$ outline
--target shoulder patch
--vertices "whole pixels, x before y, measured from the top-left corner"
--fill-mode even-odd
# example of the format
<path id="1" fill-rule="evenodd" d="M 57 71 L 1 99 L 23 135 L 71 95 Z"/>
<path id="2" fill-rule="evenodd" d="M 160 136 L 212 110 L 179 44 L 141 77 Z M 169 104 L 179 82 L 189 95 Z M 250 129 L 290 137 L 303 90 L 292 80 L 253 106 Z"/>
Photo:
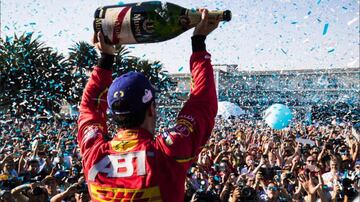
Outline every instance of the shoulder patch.
<path id="1" fill-rule="evenodd" d="M 177 133 L 179 133 L 179 135 L 188 136 L 192 133 L 194 132 L 194 127 L 196 124 L 194 117 L 190 115 L 180 115 L 177 120 L 176 125 L 173 130 Z"/>
<path id="2" fill-rule="evenodd" d="M 162 136 L 163 139 L 167 146 L 170 146 L 174 143 L 173 142 L 168 131 L 164 131 L 166 132 L 163 132 L 161 136 Z"/>
<path id="3" fill-rule="evenodd" d="M 90 125 L 92 126 L 88 126 L 84 131 L 83 143 L 85 143 L 90 140 L 97 137 L 97 136 L 101 134 L 100 131 L 101 131 L 101 127 L 97 125 Z"/>

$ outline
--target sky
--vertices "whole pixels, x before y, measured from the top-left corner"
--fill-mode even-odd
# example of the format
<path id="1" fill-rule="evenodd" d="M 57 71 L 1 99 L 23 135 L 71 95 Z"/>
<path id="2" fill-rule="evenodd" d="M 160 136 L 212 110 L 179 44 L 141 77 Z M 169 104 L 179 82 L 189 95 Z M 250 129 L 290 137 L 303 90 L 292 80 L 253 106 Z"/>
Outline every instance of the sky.
<path id="1" fill-rule="evenodd" d="M 187 8 L 195 8 L 204 7 L 210 10 L 231 10 L 234 18 L 229 22 L 221 23 L 218 29 L 209 35 L 206 40 L 207 50 L 212 54 L 212 64 L 238 64 L 238 70 L 258 70 L 262 71 L 275 70 L 341 68 L 359 67 L 359 0 L 228 0 L 204 0 L 200 1 L 190 0 L 172 0 L 171 2 Z M 33 32 L 49 46 L 66 55 L 69 47 L 80 41 L 90 41 L 93 32 L 92 23 L 95 9 L 100 6 L 137 2 L 140 1 L 86 0 L 1 0 L 1 37 L 10 36 L 15 33 L 19 35 L 25 32 Z M 158 60 L 164 65 L 164 69 L 172 73 L 184 73 L 189 72 L 189 58 L 191 54 L 191 38 L 193 30 L 189 30 L 181 35 L 165 42 L 146 44 L 127 45 L 132 55 L 151 60 Z"/>

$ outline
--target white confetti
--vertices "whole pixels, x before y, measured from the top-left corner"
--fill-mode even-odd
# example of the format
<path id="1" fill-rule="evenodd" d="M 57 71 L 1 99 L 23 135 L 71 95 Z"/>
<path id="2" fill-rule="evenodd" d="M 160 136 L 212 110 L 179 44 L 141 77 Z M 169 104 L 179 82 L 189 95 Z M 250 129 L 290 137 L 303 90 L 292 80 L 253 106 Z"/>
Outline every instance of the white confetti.
<path id="1" fill-rule="evenodd" d="M 356 17 L 354 18 L 346 23 L 348 24 L 346 25 L 350 26 L 351 25 L 357 21 L 358 21 L 358 19 L 360 18 Z"/>
<path id="2" fill-rule="evenodd" d="M 356 59 L 351 62 L 350 61 L 347 65 L 347 67 L 358 67 L 359 61 L 359 57 L 356 58 Z"/>

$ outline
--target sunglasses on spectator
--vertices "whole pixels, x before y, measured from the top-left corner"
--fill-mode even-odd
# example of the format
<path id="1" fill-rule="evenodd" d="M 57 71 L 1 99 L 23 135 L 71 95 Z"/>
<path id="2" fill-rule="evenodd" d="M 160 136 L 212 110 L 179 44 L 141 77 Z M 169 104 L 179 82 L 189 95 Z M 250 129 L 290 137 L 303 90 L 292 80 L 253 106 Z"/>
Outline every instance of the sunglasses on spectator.
<path id="1" fill-rule="evenodd" d="M 275 191 L 279 190 L 278 189 L 278 187 L 274 186 L 268 186 L 268 190 Z"/>

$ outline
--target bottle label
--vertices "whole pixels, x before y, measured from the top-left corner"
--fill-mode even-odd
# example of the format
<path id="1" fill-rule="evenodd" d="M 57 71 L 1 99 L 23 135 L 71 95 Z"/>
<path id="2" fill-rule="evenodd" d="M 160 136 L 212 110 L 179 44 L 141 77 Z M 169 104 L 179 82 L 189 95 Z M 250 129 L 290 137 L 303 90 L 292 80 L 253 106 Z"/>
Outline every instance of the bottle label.
<path id="1" fill-rule="evenodd" d="M 127 4 L 120 6 L 117 5 L 98 8 L 95 13 L 94 27 L 96 31 L 102 31 L 104 34 L 106 42 L 112 44 L 125 44 L 148 43 L 163 41 L 173 38 L 177 36 L 190 28 L 195 26 L 200 20 L 200 16 L 198 15 L 189 16 L 185 14 L 185 9 L 174 4 L 157 1 L 150 1 L 148 2 L 144 2 L 133 4 Z"/>
<path id="2" fill-rule="evenodd" d="M 137 6 L 133 7 L 132 10 L 132 16 L 131 25 L 133 33 L 134 36 L 137 42 L 140 43 L 154 40 L 153 34 L 155 30 L 155 28 L 154 21 L 148 18 L 149 13 L 144 12 L 144 8 L 142 8 L 147 6 L 145 5 L 141 5 L 144 7 Z"/>
<path id="3" fill-rule="evenodd" d="M 125 44 L 136 43 L 136 41 L 134 37 L 132 32 L 130 20 L 131 14 L 131 7 L 116 7 L 114 8 L 110 8 L 106 9 L 105 17 L 101 22 L 102 31 L 112 44 L 120 44 L 118 43 Z"/>

